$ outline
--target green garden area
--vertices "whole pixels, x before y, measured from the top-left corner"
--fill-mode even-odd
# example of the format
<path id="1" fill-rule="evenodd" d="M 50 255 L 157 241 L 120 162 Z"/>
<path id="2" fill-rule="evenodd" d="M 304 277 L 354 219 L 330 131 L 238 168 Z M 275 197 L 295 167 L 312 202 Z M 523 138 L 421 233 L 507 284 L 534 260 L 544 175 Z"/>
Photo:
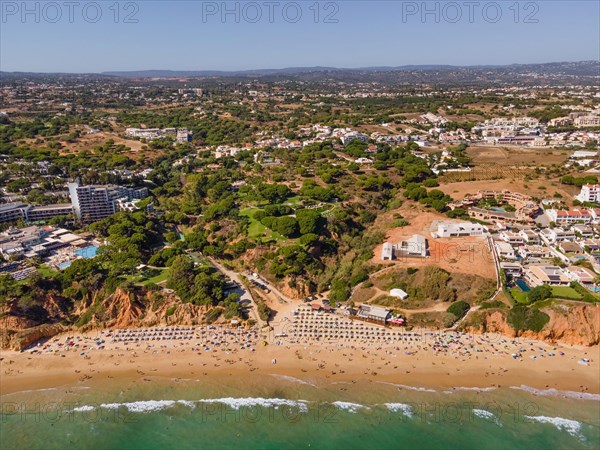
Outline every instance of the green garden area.
<path id="1" fill-rule="evenodd" d="M 591 302 L 596 302 L 600 301 L 598 296 L 593 294 L 577 283 L 571 283 L 571 286 L 545 286 L 547 285 L 538 286 L 526 293 L 517 287 L 509 288 L 508 291 L 517 304 L 526 305 L 536 303 L 536 306 L 540 302 L 549 299 L 560 299 Z"/>

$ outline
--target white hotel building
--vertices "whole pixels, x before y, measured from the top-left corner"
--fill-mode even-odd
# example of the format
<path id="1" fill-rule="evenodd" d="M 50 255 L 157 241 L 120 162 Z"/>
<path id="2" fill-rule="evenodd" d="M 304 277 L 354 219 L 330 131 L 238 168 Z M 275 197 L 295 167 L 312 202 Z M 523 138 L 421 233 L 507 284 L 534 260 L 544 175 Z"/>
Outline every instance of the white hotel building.
<path id="1" fill-rule="evenodd" d="M 587 184 L 582 186 L 580 193 L 574 198 L 582 202 L 600 202 L 600 185 L 595 185 Z"/>

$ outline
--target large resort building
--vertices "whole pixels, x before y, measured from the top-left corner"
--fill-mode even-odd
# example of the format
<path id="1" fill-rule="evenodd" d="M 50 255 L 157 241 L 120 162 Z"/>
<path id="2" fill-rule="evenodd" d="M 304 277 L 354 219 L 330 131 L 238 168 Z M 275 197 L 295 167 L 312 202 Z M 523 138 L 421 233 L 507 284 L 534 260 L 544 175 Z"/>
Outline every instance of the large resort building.
<path id="1" fill-rule="evenodd" d="M 84 223 L 89 223 L 106 218 L 122 209 L 132 210 L 131 202 L 148 197 L 148 189 L 144 187 L 129 187 L 110 185 L 93 186 L 95 185 L 82 186 L 76 182 L 68 184 L 71 203 L 47 205 L 32 205 L 21 202 L 16 202 L 0 205 L 0 223 L 15 222 L 21 220 L 25 222 L 35 222 L 48 220 L 54 217 L 74 214 L 76 218 Z"/>
<path id="2" fill-rule="evenodd" d="M 0 223 L 6 223 L 21 220 L 28 222 L 32 222 L 51 219 L 52 217 L 61 216 L 65 216 L 73 213 L 73 206 L 70 204 L 61 204 L 38 206 L 34 206 L 20 202 L 9 203 L 11 204 L 0 205 Z"/>
<path id="3" fill-rule="evenodd" d="M 132 200 L 144 198 L 148 196 L 148 188 L 132 188 L 114 185 L 100 185 L 102 186 L 90 185 L 82 186 L 75 182 L 68 185 L 74 213 L 77 219 L 84 223 L 89 223 L 103 219 L 117 212 L 118 208 L 117 200 L 122 199 Z"/>

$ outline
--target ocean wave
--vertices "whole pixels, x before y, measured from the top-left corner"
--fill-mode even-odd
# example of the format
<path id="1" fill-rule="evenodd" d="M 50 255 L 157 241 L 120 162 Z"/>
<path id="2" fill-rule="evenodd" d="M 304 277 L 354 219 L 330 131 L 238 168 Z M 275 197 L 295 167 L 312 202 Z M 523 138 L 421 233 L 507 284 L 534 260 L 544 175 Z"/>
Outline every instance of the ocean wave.
<path id="1" fill-rule="evenodd" d="M 296 383 L 313 386 L 313 388 L 317 386 L 314 384 L 301 379 L 290 376 L 277 374 L 269 374 L 272 376 L 276 378 L 291 382 Z"/>
<path id="2" fill-rule="evenodd" d="M 493 391 L 497 389 L 496 387 L 482 387 L 484 388 L 478 387 L 452 387 L 451 389 L 454 391 L 469 391 L 488 392 Z"/>
<path id="3" fill-rule="evenodd" d="M 385 384 L 405 389 L 422 392 L 426 392 L 437 393 L 438 391 L 434 389 L 407 385 L 381 381 L 378 381 L 378 383 L 383 384 Z"/>
<path id="4" fill-rule="evenodd" d="M 194 409 L 200 404 L 223 404 L 237 410 L 243 407 L 272 407 L 276 409 L 283 406 L 293 407 L 297 408 L 304 413 L 308 411 L 307 401 L 303 400 L 293 400 L 273 398 L 233 398 L 228 398 L 203 399 L 199 400 L 151 400 L 117 403 L 104 403 L 96 406 L 86 405 L 74 408 L 71 412 L 86 412 L 96 409 L 97 407 L 105 409 L 118 409 L 122 407 L 133 413 L 143 413 L 159 411 L 178 405 L 182 405 Z"/>
<path id="5" fill-rule="evenodd" d="M 563 391 L 552 388 L 546 389 L 538 389 L 524 385 L 519 386 L 512 386 L 509 388 L 513 389 L 522 390 L 530 393 L 534 395 L 545 396 L 561 396 L 567 398 L 600 401 L 600 394 L 585 393 L 581 392 L 571 391 Z"/>
<path id="6" fill-rule="evenodd" d="M 474 415 L 478 417 L 483 419 L 496 420 L 496 416 L 492 413 L 489 411 L 481 409 L 474 409 L 472 410 L 474 414 Z"/>
<path id="7" fill-rule="evenodd" d="M 370 409 L 370 408 L 364 405 L 356 403 L 339 401 L 332 402 L 332 406 L 333 405 L 340 409 L 353 413 L 355 413 L 362 409 Z"/>
<path id="8" fill-rule="evenodd" d="M 531 420 L 541 423 L 546 423 L 554 425 L 557 429 L 566 431 L 570 434 L 576 437 L 580 437 L 581 424 L 577 421 L 563 418 L 559 417 L 535 416 L 526 416 L 525 417 Z"/>
<path id="9" fill-rule="evenodd" d="M 386 403 L 384 404 L 390 412 L 402 412 L 405 416 L 410 417 L 414 416 L 413 415 L 413 411 L 410 405 L 401 403 Z"/>
<path id="10" fill-rule="evenodd" d="M 176 402 L 172 400 L 149 400 L 147 401 L 140 401 L 124 403 L 115 403 L 101 404 L 100 407 L 107 409 L 117 409 L 120 407 L 125 407 L 128 411 L 136 413 L 143 413 L 157 411 L 162 410 L 166 408 L 174 406 Z"/>
<path id="11" fill-rule="evenodd" d="M 71 412 L 83 412 L 92 411 L 96 409 L 94 406 L 86 405 L 83 406 L 74 408 Z"/>
<path id="12" fill-rule="evenodd" d="M 401 387 L 401 388 L 415 391 L 424 392 L 428 392 L 435 393 L 438 392 L 434 389 L 427 388 L 421 387 L 412 386 L 406 385 L 398 384 L 395 386 Z"/>
<path id="13" fill-rule="evenodd" d="M 18 391 L 6 394 L 4 394 L 0 397 L 5 397 L 14 395 L 25 394 L 48 391 L 56 391 L 60 388 L 52 387 L 54 388 L 45 388 L 26 390 Z"/>
<path id="14" fill-rule="evenodd" d="M 305 400 L 293 400 L 274 398 L 236 398 L 228 397 L 230 398 L 206 399 L 198 400 L 199 403 L 215 403 L 224 404 L 236 410 L 242 407 L 253 407 L 258 406 L 267 408 L 268 407 L 272 407 L 276 409 L 281 406 L 296 407 L 302 412 L 308 412 L 307 401 Z"/>
<path id="15" fill-rule="evenodd" d="M 192 401 L 184 400 L 177 400 L 177 403 L 182 405 L 190 407 L 191 409 L 195 409 L 196 407 L 196 403 Z"/>

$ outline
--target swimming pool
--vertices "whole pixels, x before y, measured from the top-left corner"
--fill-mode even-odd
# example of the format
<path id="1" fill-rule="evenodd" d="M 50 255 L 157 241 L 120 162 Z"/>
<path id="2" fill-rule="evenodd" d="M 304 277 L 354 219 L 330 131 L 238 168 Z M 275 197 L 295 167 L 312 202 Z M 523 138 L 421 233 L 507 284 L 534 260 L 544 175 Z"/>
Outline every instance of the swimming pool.
<path id="1" fill-rule="evenodd" d="M 517 279 L 516 281 L 515 279 L 515 284 L 524 292 L 528 292 L 530 291 L 530 287 L 522 280 L 521 279 Z"/>
<path id="2" fill-rule="evenodd" d="M 74 253 L 77 255 L 82 257 L 86 259 L 94 258 L 96 256 L 98 248 L 97 246 L 89 246 L 84 248 L 76 250 Z"/>
<path id="3" fill-rule="evenodd" d="M 67 261 L 56 265 L 60 270 L 63 270 L 70 266 L 72 263 L 71 261 Z"/>
<path id="4" fill-rule="evenodd" d="M 504 208 L 496 207 L 492 207 L 491 209 L 492 211 L 501 212 L 506 212 Z"/>

